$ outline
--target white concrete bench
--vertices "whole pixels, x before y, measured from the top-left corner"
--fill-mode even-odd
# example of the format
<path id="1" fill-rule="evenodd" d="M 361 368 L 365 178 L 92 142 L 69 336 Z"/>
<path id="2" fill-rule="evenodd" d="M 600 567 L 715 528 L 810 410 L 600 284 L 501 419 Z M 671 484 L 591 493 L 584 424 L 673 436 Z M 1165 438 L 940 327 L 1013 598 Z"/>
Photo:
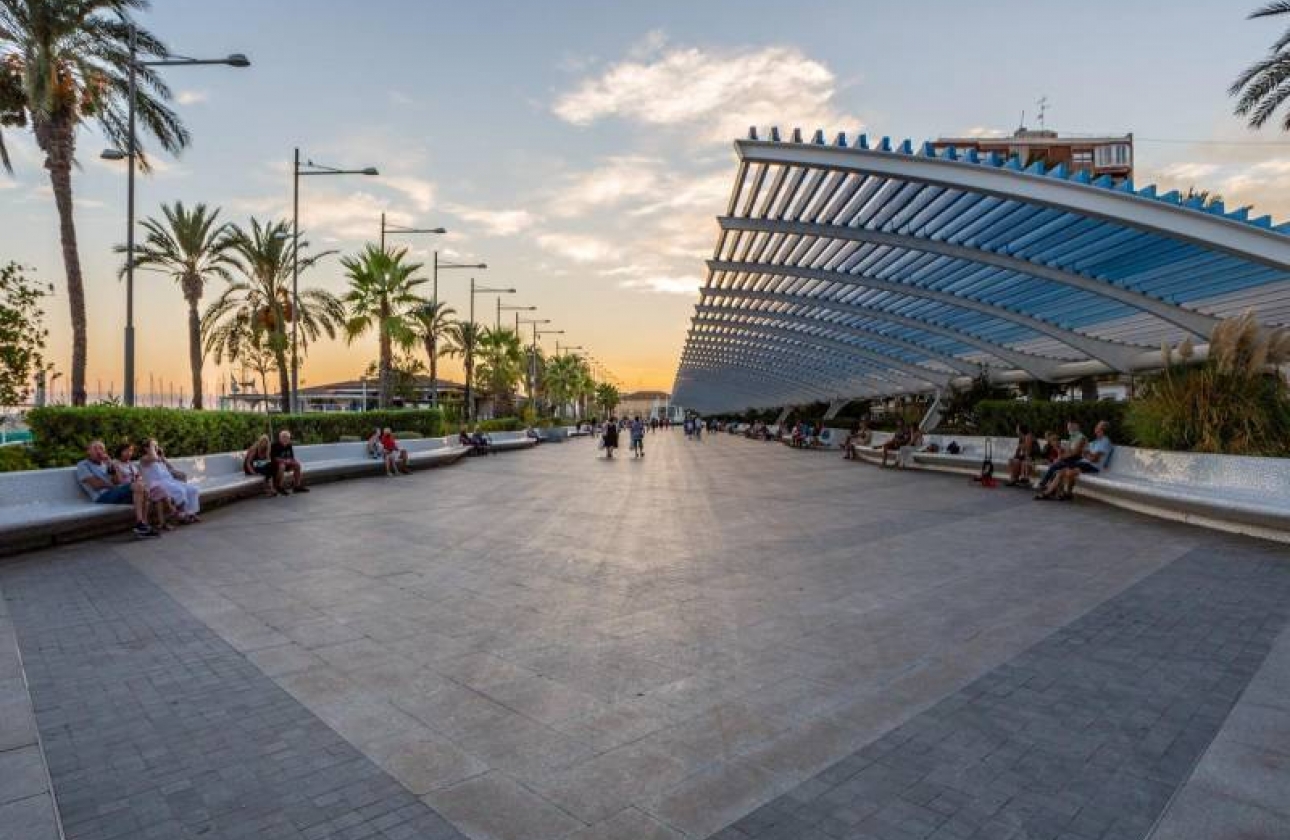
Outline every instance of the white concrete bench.
<path id="1" fill-rule="evenodd" d="M 133 521 L 131 505 L 92 504 L 76 483 L 74 467 L 0 473 L 0 554 L 125 527 Z M 242 452 L 170 459 L 200 490 L 203 505 L 257 493 L 262 489 L 265 479 L 258 475 L 246 476 L 242 469 Z M 383 462 L 368 455 L 364 441 L 294 447 L 308 483 L 383 472 Z M 467 452 L 453 436 L 400 442 L 409 452 L 409 464 L 417 468 L 455 462 Z"/>
<path id="2" fill-rule="evenodd" d="M 1160 451 L 1123 446 L 1114 449 L 1108 469 L 1098 474 L 1082 476 L 1075 494 L 1156 516 L 1233 532 L 1290 542 L 1290 459 L 1249 457 Z"/>
<path id="3" fill-rule="evenodd" d="M 511 431 L 486 433 L 490 440 L 492 449 L 498 452 L 519 449 L 530 448 L 536 445 L 538 441 L 529 435 L 527 430 Z"/>

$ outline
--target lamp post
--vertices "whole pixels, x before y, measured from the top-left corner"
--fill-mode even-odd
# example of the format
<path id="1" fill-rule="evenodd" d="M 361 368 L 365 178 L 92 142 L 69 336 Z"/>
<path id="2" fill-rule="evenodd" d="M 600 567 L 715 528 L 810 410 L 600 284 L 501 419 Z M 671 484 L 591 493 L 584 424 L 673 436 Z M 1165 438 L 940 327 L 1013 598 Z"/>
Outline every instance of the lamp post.
<path id="1" fill-rule="evenodd" d="M 473 421 L 475 413 L 473 402 L 473 382 L 475 331 L 475 299 L 478 294 L 513 294 L 517 291 L 513 288 L 478 287 L 473 276 L 470 280 L 470 295 L 468 345 L 466 349 L 466 399 L 467 421 Z"/>
<path id="2" fill-rule="evenodd" d="M 502 305 L 500 294 L 497 299 L 495 322 L 495 330 L 500 330 L 500 323 L 501 313 L 503 310 L 516 312 L 518 317 L 518 312 L 527 311 L 536 311 L 537 306 L 518 306 Z"/>
<path id="3" fill-rule="evenodd" d="M 526 389 L 530 402 L 533 403 L 536 411 L 536 403 L 534 399 L 534 394 L 536 387 L 536 362 L 537 340 L 537 325 L 551 324 L 551 319 L 521 319 L 517 311 L 515 318 L 515 334 L 519 337 L 521 324 L 533 324 L 533 338 L 530 351 L 529 363 L 527 367 L 527 376 Z"/>
<path id="4" fill-rule="evenodd" d="M 126 256 L 126 321 L 124 339 L 124 383 L 123 400 L 126 406 L 135 405 L 135 356 L 133 300 L 135 188 L 135 167 L 138 154 L 136 128 L 137 71 L 139 67 L 222 65 L 239 68 L 250 67 L 250 61 L 244 54 L 234 53 L 219 59 L 197 59 L 181 56 L 172 56 L 162 59 L 140 61 L 137 56 L 137 28 L 131 19 L 125 19 L 128 28 L 129 58 L 126 150 L 112 149 L 104 150 L 100 157 L 106 160 L 127 160 L 127 219 Z"/>
<path id="5" fill-rule="evenodd" d="M 444 227 L 428 228 L 415 228 L 404 226 L 387 224 L 386 215 L 383 211 L 380 217 L 380 248 L 384 252 L 386 243 L 386 234 L 390 233 L 407 235 L 416 234 L 444 234 L 448 231 Z"/>
<path id="6" fill-rule="evenodd" d="M 432 301 L 435 311 L 437 311 L 439 299 L 438 292 L 438 274 L 440 270 L 471 269 L 487 270 L 489 265 L 482 262 L 473 264 L 463 263 L 439 262 L 438 251 L 435 250 L 433 256 L 432 287 Z M 432 383 L 432 405 L 437 407 L 439 395 L 437 380 Z"/>
<path id="7" fill-rule="evenodd" d="M 294 150 L 293 170 L 292 271 L 292 321 L 291 344 L 291 376 L 289 402 L 289 408 L 293 411 L 298 410 L 298 327 L 300 310 L 298 292 L 298 250 L 300 242 L 299 233 L 299 184 L 301 176 L 340 175 L 353 175 L 376 176 L 380 172 L 374 167 L 367 167 L 359 169 L 343 169 L 316 164 L 310 160 L 301 161 L 300 151 L 298 147 Z"/>

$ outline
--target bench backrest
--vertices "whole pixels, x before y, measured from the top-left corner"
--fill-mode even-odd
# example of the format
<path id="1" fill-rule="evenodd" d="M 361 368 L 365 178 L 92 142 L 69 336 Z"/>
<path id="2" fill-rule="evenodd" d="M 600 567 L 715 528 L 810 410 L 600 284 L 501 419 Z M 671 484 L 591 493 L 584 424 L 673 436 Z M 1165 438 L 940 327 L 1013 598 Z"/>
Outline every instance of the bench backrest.
<path id="1" fill-rule="evenodd" d="M 1118 446 L 1113 450 L 1108 476 L 1150 480 L 1154 483 L 1192 487 L 1247 491 L 1256 490 L 1273 498 L 1290 499 L 1290 459 L 1161 451 L 1125 446 Z"/>

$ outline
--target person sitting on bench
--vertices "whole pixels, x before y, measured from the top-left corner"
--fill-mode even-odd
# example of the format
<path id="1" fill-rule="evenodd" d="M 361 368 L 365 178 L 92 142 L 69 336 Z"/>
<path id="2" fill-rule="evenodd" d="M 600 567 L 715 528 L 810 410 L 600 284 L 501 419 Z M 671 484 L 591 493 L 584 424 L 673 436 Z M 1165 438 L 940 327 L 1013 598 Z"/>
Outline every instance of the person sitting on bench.
<path id="1" fill-rule="evenodd" d="M 1009 474 L 1009 480 L 1005 485 L 1011 487 L 1030 487 L 1030 475 L 1034 464 L 1040 456 L 1040 449 L 1038 441 L 1027 425 L 1019 423 L 1016 428 L 1018 443 L 1013 455 L 1008 462 Z"/>
<path id="2" fill-rule="evenodd" d="M 387 476 L 392 476 L 399 473 L 411 475 L 411 471 L 407 465 L 409 454 L 405 448 L 401 448 L 390 427 L 385 427 L 382 432 L 379 441 L 384 462 Z"/>
<path id="3" fill-rule="evenodd" d="M 1081 431 L 1079 422 L 1071 418 L 1067 425 L 1068 438 L 1064 449 L 1060 458 L 1050 464 L 1038 487 L 1039 492 L 1033 497 L 1037 500 L 1066 499 L 1061 492 L 1061 482 L 1056 480 L 1064 470 L 1074 468 L 1084 457 L 1088 441 Z"/>
<path id="4" fill-rule="evenodd" d="M 1106 469 L 1114 448 L 1108 435 L 1109 423 L 1105 421 L 1099 421 L 1094 428 L 1094 438 L 1085 446 L 1084 456 L 1072 466 L 1062 470 L 1056 481 L 1058 485 L 1057 498 L 1064 500 L 1070 500 L 1080 476 L 1084 474 L 1096 474 Z"/>
<path id="5" fill-rule="evenodd" d="M 243 466 L 243 472 L 247 475 L 261 475 L 265 480 L 264 495 L 269 496 L 281 495 L 280 479 L 277 468 L 271 456 L 270 440 L 268 434 L 264 434 L 244 453 Z"/>
<path id="6" fill-rule="evenodd" d="M 894 451 L 898 453 L 900 448 L 909 445 L 912 439 L 910 431 L 902 419 L 898 424 L 896 431 L 890 439 L 881 445 L 882 455 L 882 459 L 881 466 L 886 467 L 889 454 Z"/>

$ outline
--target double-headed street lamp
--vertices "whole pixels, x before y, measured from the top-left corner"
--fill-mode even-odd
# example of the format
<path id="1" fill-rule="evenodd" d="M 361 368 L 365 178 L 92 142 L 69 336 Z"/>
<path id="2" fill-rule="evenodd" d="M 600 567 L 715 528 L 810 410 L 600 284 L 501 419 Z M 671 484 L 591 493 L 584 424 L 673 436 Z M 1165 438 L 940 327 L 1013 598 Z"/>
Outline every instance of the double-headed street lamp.
<path id="1" fill-rule="evenodd" d="M 357 169 L 343 169 L 316 164 L 310 160 L 301 161 L 300 151 L 297 147 L 294 151 L 293 168 L 292 278 L 292 312 L 290 408 L 293 412 L 299 410 L 298 373 L 299 366 L 298 349 L 298 326 L 300 319 L 300 309 L 298 291 L 298 251 L 300 242 L 299 227 L 299 180 L 303 176 L 340 175 L 353 175 L 376 176 L 380 173 L 374 166 Z"/>
<path id="2" fill-rule="evenodd" d="M 137 29 L 133 21 L 127 18 L 129 54 L 127 121 L 127 149 L 106 149 L 100 155 L 105 160 L 128 160 L 127 189 L 127 210 L 126 275 L 127 308 L 124 341 L 124 386 L 123 399 L 126 406 L 135 405 L 135 356 L 133 304 L 135 185 L 135 168 L 138 154 L 136 128 L 137 71 L 139 67 L 154 67 L 220 65 L 241 68 L 250 67 L 250 61 L 244 54 L 234 53 L 219 59 L 199 59 L 174 55 L 161 59 L 140 61 L 137 56 Z"/>
<path id="3" fill-rule="evenodd" d="M 502 311 L 513 311 L 517 313 L 516 317 L 518 318 L 518 313 L 526 311 L 536 311 L 538 306 L 520 306 L 502 305 L 500 294 L 497 299 L 495 322 L 495 330 L 500 330 L 500 321 Z"/>
<path id="4" fill-rule="evenodd" d="M 387 233 L 404 235 L 419 234 L 444 234 L 448 231 L 444 227 L 428 228 L 415 228 L 404 226 L 387 224 L 385 212 L 380 215 L 380 250 L 385 251 Z"/>
<path id="5" fill-rule="evenodd" d="M 534 393 L 536 389 L 537 331 L 539 325 L 551 324 L 551 319 L 521 319 L 517 311 L 515 318 L 515 334 L 519 337 L 521 324 L 533 325 L 533 336 L 527 368 L 527 375 L 526 390 L 531 404 L 536 408 L 536 403 L 534 399 Z"/>
<path id="6" fill-rule="evenodd" d="M 470 280 L 469 330 L 467 335 L 466 362 L 466 389 L 465 393 L 467 416 L 468 421 L 473 421 L 475 416 L 473 397 L 474 346 L 476 338 L 475 311 L 475 299 L 478 294 L 515 294 L 517 289 L 511 288 L 478 287 L 473 276 Z"/>

